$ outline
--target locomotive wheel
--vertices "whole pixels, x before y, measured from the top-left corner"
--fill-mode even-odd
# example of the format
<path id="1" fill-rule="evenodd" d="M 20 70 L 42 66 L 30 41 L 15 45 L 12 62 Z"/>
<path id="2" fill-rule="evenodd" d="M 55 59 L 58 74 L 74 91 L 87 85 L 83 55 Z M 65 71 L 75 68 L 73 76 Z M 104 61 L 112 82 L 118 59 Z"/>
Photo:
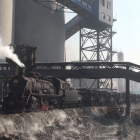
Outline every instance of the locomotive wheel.
<path id="1" fill-rule="evenodd" d="M 77 107 L 81 107 L 80 108 L 82 107 L 82 103 L 83 102 L 79 101 L 78 100 Z"/>
<path id="2" fill-rule="evenodd" d="M 63 107 L 61 104 L 61 100 L 59 99 L 57 99 L 57 103 L 55 104 L 55 108 L 58 108 L 56 109 L 61 108 Z"/>
<path id="3" fill-rule="evenodd" d="M 93 106 L 94 104 L 94 102 L 93 97 L 90 102 L 90 106 Z"/>
<path id="4" fill-rule="evenodd" d="M 25 113 L 26 112 L 24 107 L 22 110 L 22 113 Z"/>
<path id="5" fill-rule="evenodd" d="M 37 102 L 33 102 L 30 107 L 30 111 L 33 112 L 37 111 L 37 104 L 38 106 Z"/>
<path id="6" fill-rule="evenodd" d="M 43 103 L 42 101 L 41 109 L 42 111 L 49 110 L 50 106 L 49 107 L 49 102 L 48 101 L 44 101 Z"/>
<path id="7" fill-rule="evenodd" d="M 122 113 L 121 112 L 117 112 L 116 115 L 118 119 L 122 118 Z"/>

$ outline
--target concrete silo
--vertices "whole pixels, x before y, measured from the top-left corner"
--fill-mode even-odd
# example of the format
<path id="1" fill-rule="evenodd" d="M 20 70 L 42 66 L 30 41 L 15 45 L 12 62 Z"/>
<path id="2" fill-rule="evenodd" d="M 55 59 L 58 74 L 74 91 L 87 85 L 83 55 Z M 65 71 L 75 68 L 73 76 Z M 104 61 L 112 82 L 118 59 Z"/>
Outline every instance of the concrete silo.
<path id="1" fill-rule="evenodd" d="M 65 29 L 64 12 L 55 12 L 48 9 L 36 3 L 32 0 L 15 0 L 14 3 L 14 22 L 14 44 L 22 43 L 25 44 L 32 45 L 37 47 L 37 61 L 48 62 L 60 62 L 64 61 L 64 51 L 65 33 Z M 51 3 L 46 3 L 48 7 L 53 8 L 55 8 L 53 4 Z"/>
<path id="2" fill-rule="evenodd" d="M 0 0 L 0 36 L 2 39 L 4 43 L 4 44 L 8 45 L 12 43 L 12 21 L 13 17 L 12 19 L 13 11 L 13 0 Z"/>

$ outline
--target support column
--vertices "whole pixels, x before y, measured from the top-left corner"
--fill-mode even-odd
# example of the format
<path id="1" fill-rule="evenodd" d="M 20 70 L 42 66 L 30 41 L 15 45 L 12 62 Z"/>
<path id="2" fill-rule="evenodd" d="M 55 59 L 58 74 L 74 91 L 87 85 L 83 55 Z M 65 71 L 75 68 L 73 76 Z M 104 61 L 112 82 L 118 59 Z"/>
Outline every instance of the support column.
<path id="1" fill-rule="evenodd" d="M 129 85 L 130 87 L 129 79 L 126 79 L 126 116 L 130 116 L 130 90 Z M 128 65 L 126 69 L 129 70 L 129 69 Z"/>
<path id="2" fill-rule="evenodd" d="M 0 104 L 2 100 L 3 89 L 2 91 L 2 79 L 0 79 Z"/>
<path id="3" fill-rule="evenodd" d="M 112 41 L 112 35 L 113 37 L 112 30 L 112 26 L 111 28 L 111 32 L 110 35 L 111 33 L 110 44 L 110 54 L 111 56 L 110 61 L 112 62 L 113 55 L 112 52 L 112 44 L 113 46 Z M 111 80 L 111 89 L 113 89 L 113 79 L 109 79 Z"/>
<path id="4" fill-rule="evenodd" d="M 97 30 L 97 60 L 99 63 L 100 59 L 100 54 L 99 51 L 100 53 L 100 48 L 99 35 L 99 27 Z M 97 89 L 101 88 L 100 87 L 99 82 L 101 80 L 97 79 Z M 98 68 L 99 70 L 99 65 Z"/>
<path id="5" fill-rule="evenodd" d="M 79 45 L 80 46 L 79 50 L 80 48 L 79 57 L 80 63 L 82 60 L 82 56 L 81 55 L 82 51 L 82 47 L 81 38 L 82 40 L 81 33 L 82 35 L 81 30 L 81 28 L 79 32 L 80 34 L 80 38 L 79 42 L 80 40 Z M 79 86 L 82 87 L 82 79 L 80 77 L 79 82 Z"/>
<path id="6" fill-rule="evenodd" d="M 80 33 L 80 61 L 87 61 L 104 62 L 111 62 L 112 60 L 113 54 L 117 53 L 114 51 L 112 51 L 112 37 L 115 33 L 116 32 L 112 32 L 112 27 L 103 28 L 99 27 L 97 29 L 93 29 L 81 28 Z M 107 78 L 103 78 L 99 79 L 93 79 L 88 80 L 91 81 L 91 85 L 90 87 L 88 86 L 91 90 L 91 88 L 96 88 L 94 87 L 101 88 L 105 88 L 112 89 L 112 84 L 113 84 L 111 79 Z M 83 79 L 81 83 L 82 87 L 88 88 L 87 87 L 88 84 L 90 83 Z M 97 66 L 96 69 L 100 68 L 100 66 Z M 92 68 L 94 69 L 94 67 L 89 67 Z M 88 70 L 88 67 L 87 68 Z"/>

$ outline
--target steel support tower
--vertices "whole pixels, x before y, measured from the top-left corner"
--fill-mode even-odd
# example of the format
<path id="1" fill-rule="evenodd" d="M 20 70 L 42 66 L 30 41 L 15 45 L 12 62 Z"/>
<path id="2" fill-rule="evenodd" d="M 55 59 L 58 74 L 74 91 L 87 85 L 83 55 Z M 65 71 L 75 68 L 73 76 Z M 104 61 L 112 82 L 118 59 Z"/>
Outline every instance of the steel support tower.
<path id="1" fill-rule="evenodd" d="M 112 31 L 112 27 L 102 28 L 103 27 L 99 27 L 95 30 L 93 29 L 81 28 L 80 31 L 80 61 L 90 61 L 107 62 L 112 62 L 112 58 L 115 52 L 116 51 L 112 51 L 112 38 L 115 33 L 115 32 Z M 90 88 L 92 88 L 95 83 L 97 84 L 97 88 L 105 88 L 112 89 L 112 79 L 94 79 L 92 83 L 91 84 Z M 80 85 L 82 88 L 85 84 L 86 87 L 86 82 L 83 80 L 80 81 Z"/>

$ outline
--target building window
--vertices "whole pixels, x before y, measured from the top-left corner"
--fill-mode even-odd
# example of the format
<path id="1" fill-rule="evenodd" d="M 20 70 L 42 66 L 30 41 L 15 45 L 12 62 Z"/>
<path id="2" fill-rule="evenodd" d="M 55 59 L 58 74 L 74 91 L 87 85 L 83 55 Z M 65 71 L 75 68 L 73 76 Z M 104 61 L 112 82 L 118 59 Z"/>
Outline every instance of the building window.
<path id="1" fill-rule="evenodd" d="M 111 21 L 111 17 L 109 16 L 107 16 L 107 20 L 110 21 Z"/>
<path id="2" fill-rule="evenodd" d="M 102 6 L 105 6 L 105 0 L 100 0 Z"/>
<path id="3" fill-rule="evenodd" d="M 102 19 L 105 19 L 105 15 L 106 14 L 102 13 Z"/>
<path id="4" fill-rule="evenodd" d="M 107 4 L 107 9 L 111 10 L 109 9 L 111 9 L 111 5 L 108 1 Z"/>

